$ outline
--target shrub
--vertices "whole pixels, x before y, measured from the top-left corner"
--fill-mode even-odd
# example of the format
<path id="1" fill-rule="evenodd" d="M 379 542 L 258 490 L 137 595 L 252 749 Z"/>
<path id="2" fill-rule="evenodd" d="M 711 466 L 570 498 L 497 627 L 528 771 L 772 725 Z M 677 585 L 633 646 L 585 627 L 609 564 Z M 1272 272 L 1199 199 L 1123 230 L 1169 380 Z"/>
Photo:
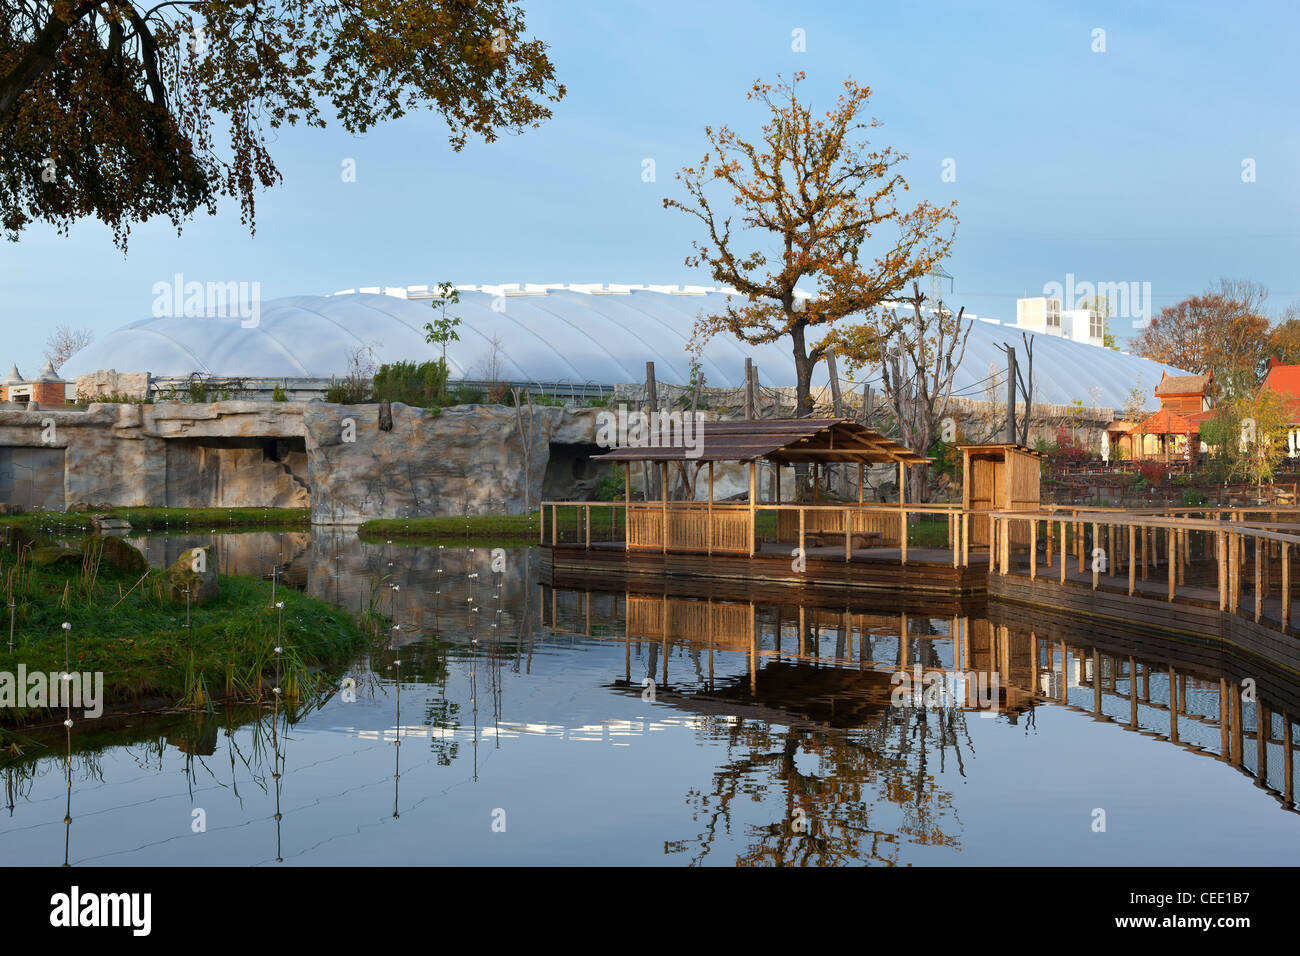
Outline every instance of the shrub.
<path id="1" fill-rule="evenodd" d="M 594 491 L 595 500 L 606 501 L 622 501 L 625 495 L 624 484 L 624 472 L 617 467 L 600 475 L 597 481 Z"/>
<path id="2" fill-rule="evenodd" d="M 288 400 L 287 396 L 281 384 L 277 383 L 274 388 L 272 398 L 272 402 L 287 402 Z"/>
<path id="3" fill-rule="evenodd" d="M 1154 487 L 1163 483 L 1168 472 L 1168 467 L 1165 463 L 1150 461 L 1144 461 L 1137 464 L 1138 476 L 1148 485 Z"/>
<path id="4" fill-rule="evenodd" d="M 428 407 L 437 404 L 447 378 L 446 367 L 441 360 L 418 363 L 404 361 L 380 367 L 373 378 L 373 394 L 375 399 L 401 403 L 415 407 Z"/>

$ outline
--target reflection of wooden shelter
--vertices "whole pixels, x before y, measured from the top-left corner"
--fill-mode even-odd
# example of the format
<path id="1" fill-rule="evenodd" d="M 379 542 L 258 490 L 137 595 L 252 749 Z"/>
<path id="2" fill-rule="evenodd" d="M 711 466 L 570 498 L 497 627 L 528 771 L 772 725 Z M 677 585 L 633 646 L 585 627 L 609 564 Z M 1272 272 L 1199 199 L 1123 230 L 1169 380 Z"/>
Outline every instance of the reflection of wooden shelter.
<path id="1" fill-rule="evenodd" d="M 1045 455 L 1018 444 L 997 443 L 993 444 L 959 444 L 963 459 L 963 510 L 970 513 L 970 546 L 987 547 L 990 542 L 990 523 L 986 513 L 994 511 L 1038 510 L 1040 502 L 1041 463 Z"/>

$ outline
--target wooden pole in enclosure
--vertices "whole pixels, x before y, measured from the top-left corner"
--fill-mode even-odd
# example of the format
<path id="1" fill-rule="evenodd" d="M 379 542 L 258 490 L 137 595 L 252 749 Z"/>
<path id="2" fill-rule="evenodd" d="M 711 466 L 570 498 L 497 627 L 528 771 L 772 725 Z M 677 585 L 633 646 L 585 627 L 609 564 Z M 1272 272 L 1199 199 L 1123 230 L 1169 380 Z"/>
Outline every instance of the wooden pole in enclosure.
<path id="1" fill-rule="evenodd" d="M 1134 594 L 1136 582 L 1136 566 L 1133 561 L 1133 555 L 1135 551 L 1136 543 L 1136 526 L 1131 524 L 1128 527 L 1128 555 L 1127 559 L 1128 581 L 1128 593 L 1130 596 Z"/>

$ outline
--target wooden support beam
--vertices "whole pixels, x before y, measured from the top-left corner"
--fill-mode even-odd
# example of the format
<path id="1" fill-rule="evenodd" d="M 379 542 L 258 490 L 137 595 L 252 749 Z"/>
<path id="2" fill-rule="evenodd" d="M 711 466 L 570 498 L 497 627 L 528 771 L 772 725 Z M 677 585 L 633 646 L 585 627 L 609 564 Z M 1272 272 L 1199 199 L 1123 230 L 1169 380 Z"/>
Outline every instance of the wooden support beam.
<path id="1" fill-rule="evenodd" d="M 711 555 L 713 548 L 713 531 L 714 525 L 713 516 L 714 494 L 714 463 L 711 459 L 708 463 L 708 495 L 706 519 L 708 527 L 706 538 L 706 544 L 707 553 Z M 778 489 L 779 487 L 779 468 L 778 470 Z"/>
<path id="2" fill-rule="evenodd" d="M 1284 772 L 1284 782 L 1283 795 L 1285 803 L 1289 807 L 1294 806 L 1293 761 L 1293 729 L 1292 722 L 1285 710 L 1282 714 Z"/>
<path id="3" fill-rule="evenodd" d="M 1060 526 L 1061 544 L 1059 560 L 1060 564 L 1059 571 L 1060 584 L 1064 585 L 1066 578 L 1068 557 L 1067 542 L 1067 525 L 1065 521 L 1061 521 Z"/>
<path id="4" fill-rule="evenodd" d="M 757 488 L 756 463 L 751 461 L 749 465 L 749 531 L 748 550 L 751 557 L 755 554 L 756 542 L 756 492 Z"/>
<path id="5" fill-rule="evenodd" d="M 1260 538 L 1255 537 L 1254 544 L 1254 619 L 1257 623 L 1261 617 L 1264 595 L 1263 591 L 1262 566 L 1264 559 L 1264 554 Z"/>
<path id="6" fill-rule="evenodd" d="M 1177 583 L 1177 569 L 1178 565 L 1176 560 L 1177 548 L 1176 540 L 1177 530 L 1171 528 L 1166 531 L 1167 540 L 1168 588 L 1168 600 L 1171 602 L 1175 600 Z"/>
<path id="7" fill-rule="evenodd" d="M 1216 548 L 1216 567 L 1219 598 L 1219 611 L 1227 610 L 1228 598 L 1227 538 L 1226 532 L 1220 530 L 1215 532 Z"/>
<path id="8" fill-rule="evenodd" d="M 1100 539 L 1100 526 L 1095 521 L 1092 525 L 1092 531 L 1093 553 L 1091 557 L 1092 565 L 1092 587 L 1095 591 L 1099 587 L 1100 567 L 1095 553 L 1098 549 L 1098 543 Z"/>
<path id="9" fill-rule="evenodd" d="M 661 538 L 662 549 L 665 554 L 669 549 L 669 529 L 667 503 L 668 499 L 668 473 L 667 462 L 661 462 L 661 483 L 662 487 L 661 502 Z M 753 492 L 753 467 L 751 463 L 751 496 Z"/>
<path id="10" fill-rule="evenodd" d="M 1037 543 L 1036 539 L 1037 527 L 1037 521 L 1030 518 L 1029 525 L 1029 565 L 1030 581 L 1036 580 L 1037 564 Z"/>
<path id="11" fill-rule="evenodd" d="M 1137 529 L 1135 525 L 1130 524 L 1128 527 L 1128 558 L 1127 562 L 1128 578 L 1128 593 L 1130 596 L 1134 594 L 1136 582 L 1136 566 L 1133 560 L 1136 546 L 1136 535 Z"/>
<path id="12" fill-rule="evenodd" d="M 1290 597 L 1290 575 L 1289 542 L 1281 542 L 1281 611 L 1282 625 L 1284 632 L 1289 625 Z"/>

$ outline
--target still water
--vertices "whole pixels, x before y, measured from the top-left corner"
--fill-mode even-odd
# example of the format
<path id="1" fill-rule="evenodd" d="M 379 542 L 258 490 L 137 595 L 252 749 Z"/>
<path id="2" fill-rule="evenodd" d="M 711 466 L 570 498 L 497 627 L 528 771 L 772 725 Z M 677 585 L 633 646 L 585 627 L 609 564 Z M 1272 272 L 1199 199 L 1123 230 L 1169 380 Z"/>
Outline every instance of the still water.
<path id="1" fill-rule="evenodd" d="M 920 601 L 849 608 L 780 592 L 762 600 L 549 587 L 534 548 L 498 553 L 470 544 L 366 544 L 347 532 L 217 535 L 222 572 L 275 574 L 278 583 L 358 611 L 375 602 L 396 626 L 352 662 L 331 696 L 298 712 L 219 705 L 206 715 L 174 714 L 77 723 L 69 752 L 58 733 L 1 766 L 0 859 L 12 864 L 133 865 L 748 864 L 1291 864 L 1300 848 L 1300 817 L 1286 806 L 1295 778 L 1287 740 L 1300 691 L 1286 681 L 1201 651 L 1196 655 L 1139 634 L 1106 635 L 1021 610 Z M 212 536 L 134 539 L 156 566 Z M 1246 677 L 1256 680 L 1258 700 L 1238 701 Z"/>

